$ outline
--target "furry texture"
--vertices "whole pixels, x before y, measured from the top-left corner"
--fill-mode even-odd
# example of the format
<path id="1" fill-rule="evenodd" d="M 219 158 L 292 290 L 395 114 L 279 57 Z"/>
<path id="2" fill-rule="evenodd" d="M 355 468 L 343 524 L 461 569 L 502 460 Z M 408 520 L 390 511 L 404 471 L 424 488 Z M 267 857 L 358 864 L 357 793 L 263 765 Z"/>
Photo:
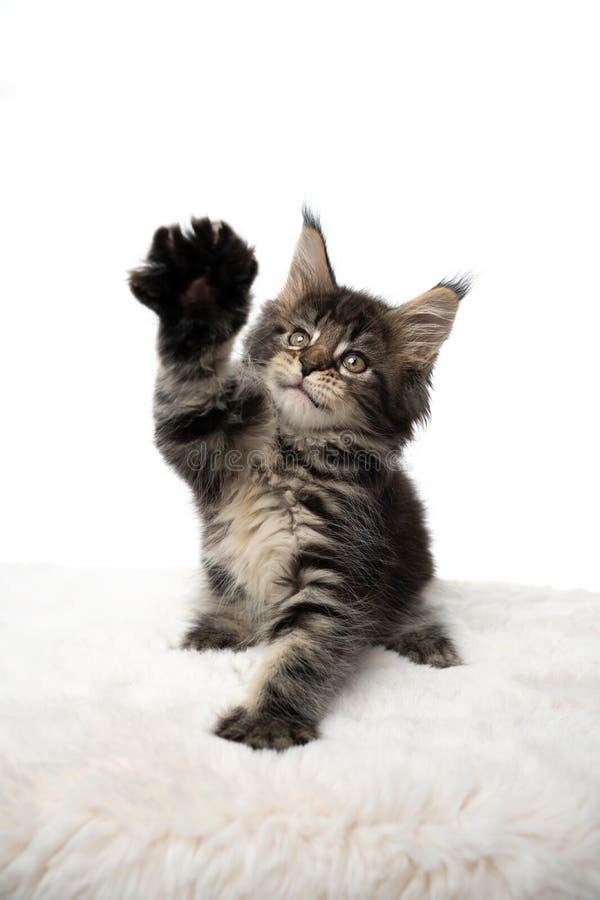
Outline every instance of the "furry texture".
<path id="1" fill-rule="evenodd" d="M 15 900 L 212 900 L 334 898 L 338 900 L 529 898 L 590 900 L 600 895 L 600 674 L 600 596 L 580 591 L 565 592 L 503 585 L 431 584 L 429 596 L 452 620 L 467 665 L 440 671 L 379 648 L 368 651 L 323 723 L 321 740 L 279 754 L 221 741 L 210 732 L 217 711 L 240 702 L 267 654 L 267 647 L 197 653 L 175 649 L 184 610 L 181 597 L 196 594 L 195 576 L 186 572 L 141 573 L 6 567 L 0 570 L 0 720 L 0 897 Z"/>
<path id="2" fill-rule="evenodd" d="M 427 416 L 430 374 L 439 350 L 450 332 L 466 282 L 447 282 L 394 310 L 378 298 L 338 286 L 318 219 L 307 211 L 286 283 L 277 299 L 266 304 L 246 341 L 243 361 L 230 360 L 231 342 L 248 317 L 251 285 L 258 269 L 252 249 L 226 224 L 194 218 L 187 231 L 176 225 L 157 229 L 144 264 L 130 274 L 133 295 L 159 315 L 159 369 L 155 397 L 156 442 L 167 461 L 190 486 L 204 523 L 204 564 L 213 603 L 194 618 L 183 645 L 198 650 L 244 647 L 267 640 L 273 651 L 251 685 L 245 702 L 223 715 L 215 729 L 222 738 L 281 750 L 317 738 L 319 722 L 366 648 L 380 643 L 416 661 L 442 667 L 457 665 L 461 659 L 443 623 L 422 600 L 422 590 L 434 573 L 420 502 L 398 462 L 399 449 L 412 435 L 414 424 Z"/>

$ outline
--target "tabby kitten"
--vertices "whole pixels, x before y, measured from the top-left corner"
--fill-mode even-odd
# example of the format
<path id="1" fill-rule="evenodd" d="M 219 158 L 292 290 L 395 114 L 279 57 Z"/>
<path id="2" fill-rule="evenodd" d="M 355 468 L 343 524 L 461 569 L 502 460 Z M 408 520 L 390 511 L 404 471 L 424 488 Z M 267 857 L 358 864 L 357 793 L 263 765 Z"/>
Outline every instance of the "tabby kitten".
<path id="1" fill-rule="evenodd" d="M 232 342 L 248 318 L 251 286 L 258 270 L 253 251 L 227 224 L 194 218 L 188 231 L 176 226 L 157 229 L 145 263 L 130 274 L 133 295 L 159 315 L 159 369 L 155 395 L 156 443 L 168 462 L 189 483 L 204 524 L 204 565 L 209 603 L 198 613 L 183 642 L 185 649 L 240 648 L 267 641 L 271 650 L 244 704 L 226 713 L 216 725 L 216 735 L 254 747 L 279 750 L 317 738 L 319 723 L 365 647 L 380 644 L 417 662 L 442 667 L 460 664 L 459 656 L 443 625 L 425 605 L 421 594 L 434 572 L 421 505 L 409 480 L 396 463 L 399 450 L 411 437 L 416 423 L 427 419 L 430 376 L 439 348 L 450 332 L 459 301 L 469 288 L 465 281 L 445 282 L 397 309 L 370 295 L 337 285 L 318 219 L 305 210 L 304 223 L 286 283 L 278 298 L 267 303 L 246 339 L 243 361 L 230 360 Z"/>

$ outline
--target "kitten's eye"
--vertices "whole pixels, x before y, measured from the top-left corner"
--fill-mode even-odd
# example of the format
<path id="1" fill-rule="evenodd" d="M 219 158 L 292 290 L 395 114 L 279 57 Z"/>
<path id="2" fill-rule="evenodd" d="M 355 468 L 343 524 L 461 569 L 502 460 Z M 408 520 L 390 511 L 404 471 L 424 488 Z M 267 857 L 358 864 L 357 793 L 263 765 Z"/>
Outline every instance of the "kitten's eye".
<path id="1" fill-rule="evenodd" d="M 294 332 L 288 337 L 288 342 L 292 347 L 300 349 L 309 344 L 309 335 L 305 331 L 299 330 Z"/>
<path id="2" fill-rule="evenodd" d="M 346 369 L 354 374 L 364 372 L 367 367 L 367 364 L 365 360 L 359 353 L 349 352 L 344 355 L 342 359 L 342 364 Z"/>

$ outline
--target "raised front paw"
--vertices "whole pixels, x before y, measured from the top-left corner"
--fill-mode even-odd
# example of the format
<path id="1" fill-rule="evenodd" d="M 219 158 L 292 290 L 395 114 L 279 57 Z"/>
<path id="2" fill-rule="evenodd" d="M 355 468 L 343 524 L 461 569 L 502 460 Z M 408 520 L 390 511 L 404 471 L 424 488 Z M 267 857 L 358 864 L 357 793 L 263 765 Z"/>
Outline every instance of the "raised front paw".
<path id="1" fill-rule="evenodd" d="M 240 705 L 221 718 L 215 729 L 215 735 L 228 740 L 246 744 L 254 749 L 272 749 L 281 751 L 295 745 L 301 745 L 318 738 L 317 728 L 312 724 L 302 720 L 289 720 L 269 712 L 250 711 Z"/>
<path id="2" fill-rule="evenodd" d="M 249 291 L 258 269 L 253 250 L 225 223 L 212 223 L 208 218 L 192 219 L 189 229 L 184 230 L 178 225 L 159 228 L 155 233 L 145 263 L 130 273 L 129 284 L 135 297 L 159 314 L 162 320 L 168 324 L 175 325 L 183 320 L 196 323 L 212 339 L 226 339 L 238 330 L 246 321 L 249 303 Z"/>

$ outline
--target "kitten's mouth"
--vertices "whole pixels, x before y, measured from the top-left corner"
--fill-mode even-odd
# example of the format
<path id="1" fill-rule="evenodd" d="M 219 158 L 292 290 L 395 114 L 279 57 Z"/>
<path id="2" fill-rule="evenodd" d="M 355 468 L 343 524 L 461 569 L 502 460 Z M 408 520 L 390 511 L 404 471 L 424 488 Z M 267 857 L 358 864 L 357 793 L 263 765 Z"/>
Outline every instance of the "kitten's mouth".
<path id="1" fill-rule="evenodd" d="M 280 381 L 280 386 L 285 390 L 294 393 L 302 403 L 306 404 L 307 402 L 314 408 L 322 410 L 327 409 L 327 407 L 320 403 L 312 397 L 302 383 L 297 384 L 281 383 Z"/>

